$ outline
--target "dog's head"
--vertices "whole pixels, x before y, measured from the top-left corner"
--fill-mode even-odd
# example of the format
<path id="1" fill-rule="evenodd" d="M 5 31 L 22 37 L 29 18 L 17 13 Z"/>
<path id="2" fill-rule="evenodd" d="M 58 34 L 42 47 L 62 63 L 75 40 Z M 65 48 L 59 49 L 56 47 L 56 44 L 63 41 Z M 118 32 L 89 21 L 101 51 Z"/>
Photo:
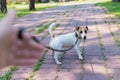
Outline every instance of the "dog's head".
<path id="1" fill-rule="evenodd" d="M 86 26 L 84 27 L 77 27 L 76 30 L 78 37 L 79 37 L 83 40 L 86 40 L 87 36 L 88 27 Z"/>

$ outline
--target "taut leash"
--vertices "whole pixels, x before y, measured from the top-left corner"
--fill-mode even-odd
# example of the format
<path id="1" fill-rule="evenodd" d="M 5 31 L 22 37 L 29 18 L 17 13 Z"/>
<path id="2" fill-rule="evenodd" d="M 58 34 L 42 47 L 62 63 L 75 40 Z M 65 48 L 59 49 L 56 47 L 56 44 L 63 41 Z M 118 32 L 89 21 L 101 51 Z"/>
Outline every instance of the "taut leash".
<path id="1" fill-rule="evenodd" d="M 76 32 L 75 31 L 75 36 L 77 39 L 75 43 L 76 44 L 71 47 L 67 49 L 61 50 L 55 49 L 49 46 L 45 45 L 42 45 L 45 47 L 49 49 L 54 51 L 63 52 L 71 50 L 73 47 L 74 49 L 74 47 L 77 43 L 79 39 L 80 39 L 82 38 L 78 36 Z M 24 28 L 20 28 L 18 31 L 17 37 L 19 38 L 17 39 L 23 40 L 23 33 L 25 29 Z M 40 41 L 34 36 L 33 35 L 32 40 L 33 40 L 38 43 L 40 43 Z"/>
<path id="2" fill-rule="evenodd" d="M 56 49 L 46 45 L 42 45 L 45 47 L 49 49 L 54 51 L 63 52 L 71 50 L 73 47 L 74 49 L 74 47 L 77 43 L 78 41 L 78 37 L 75 43 L 76 44 L 71 47 L 67 49 L 61 50 Z M 40 43 L 40 42 L 34 35 L 32 38 L 35 42 Z"/>

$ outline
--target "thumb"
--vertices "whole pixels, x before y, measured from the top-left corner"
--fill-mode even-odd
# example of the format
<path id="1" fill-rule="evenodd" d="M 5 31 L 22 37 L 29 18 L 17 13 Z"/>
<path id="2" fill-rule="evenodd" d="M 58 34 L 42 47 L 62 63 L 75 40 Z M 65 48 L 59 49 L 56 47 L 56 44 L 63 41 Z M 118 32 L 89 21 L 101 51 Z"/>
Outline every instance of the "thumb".
<path id="1" fill-rule="evenodd" d="M 1 26 L 4 27 L 8 27 L 13 24 L 13 23 L 15 19 L 16 13 L 14 9 L 10 9 L 9 11 L 8 9 L 8 12 L 1 22 L 0 23 Z"/>
<path id="2" fill-rule="evenodd" d="M 6 15 L 2 20 L 0 23 L 0 44 L 1 46 L 6 45 L 7 47 L 8 42 L 9 44 L 11 40 L 9 39 L 12 39 L 13 34 L 12 34 L 14 31 L 12 25 L 15 19 L 16 14 L 15 10 L 11 9 L 10 9 Z"/>

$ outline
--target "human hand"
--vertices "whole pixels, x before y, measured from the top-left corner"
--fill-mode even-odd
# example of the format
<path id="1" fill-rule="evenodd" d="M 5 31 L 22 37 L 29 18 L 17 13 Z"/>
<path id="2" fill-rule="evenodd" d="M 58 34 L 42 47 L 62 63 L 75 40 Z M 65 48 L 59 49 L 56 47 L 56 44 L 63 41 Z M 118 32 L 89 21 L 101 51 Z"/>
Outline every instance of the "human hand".
<path id="1" fill-rule="evenodd" d="M 15 54 L 18 53 L 24 53 L 20 55 L 23 55 L 25 53 L 35 53 L 33 54 L 38 53 L 40 53 L 42 57 L 42 53 L 45 49 L 44 47 L 32 40 L 32 35 L 28 32 L 23 32 L 22 36 L 23 38 L 22 40 L 18 39 L 17 35 L 19 30 L 19 28 L 16 28 L 12 26 L 12 25 L 15 20 L 16 14 L 15 10 L 11 9 L 11 11 L 10 9 L 4 19 L 0 22 L 0 51 L 9 51 L 7 52 Z"/>

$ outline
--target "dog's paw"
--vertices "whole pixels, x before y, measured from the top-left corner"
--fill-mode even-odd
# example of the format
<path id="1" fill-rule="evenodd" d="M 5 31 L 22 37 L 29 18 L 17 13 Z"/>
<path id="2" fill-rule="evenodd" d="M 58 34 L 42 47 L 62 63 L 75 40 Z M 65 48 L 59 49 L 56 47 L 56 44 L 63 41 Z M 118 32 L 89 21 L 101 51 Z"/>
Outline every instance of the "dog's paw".
<path id="1" fill-rule="evenodd" d="M 63 64 L 61 62 L 57 62 L 58 66 L 59 65 Z"/>
<path id="2" fill-rule="evenodd" d="M 78 59 L 83 60 L 83 57 L 81 56 L 78 57 L 80 58 Z"/>

